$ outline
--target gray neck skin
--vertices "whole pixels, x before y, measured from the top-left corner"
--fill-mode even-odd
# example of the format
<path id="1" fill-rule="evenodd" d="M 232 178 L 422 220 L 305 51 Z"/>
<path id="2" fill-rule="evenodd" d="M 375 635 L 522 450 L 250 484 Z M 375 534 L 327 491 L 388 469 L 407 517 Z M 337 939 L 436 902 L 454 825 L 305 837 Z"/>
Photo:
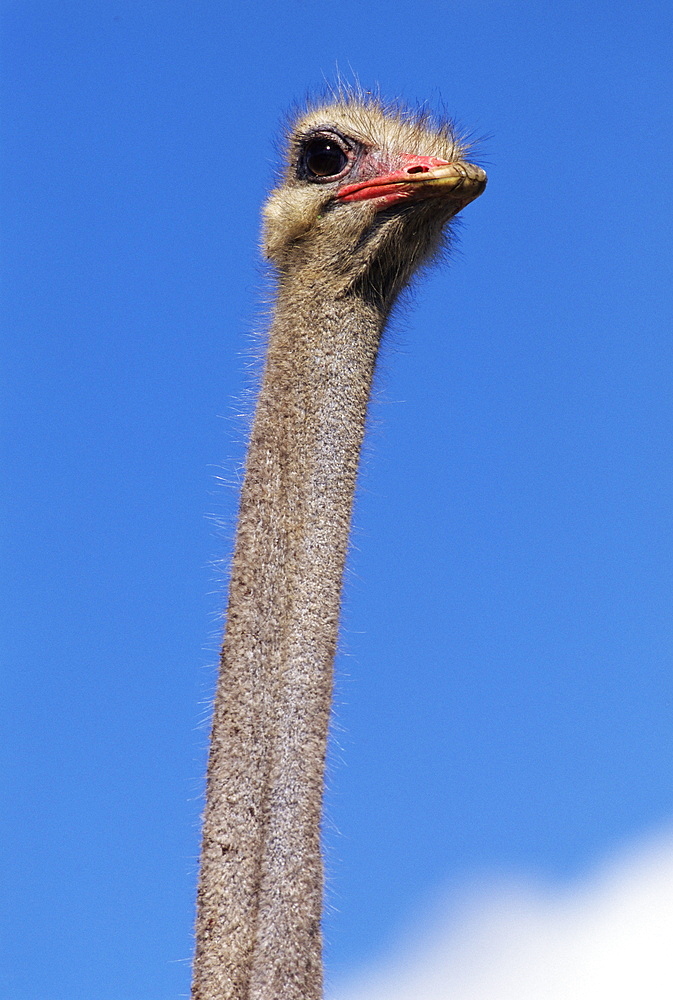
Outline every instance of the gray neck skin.
<path id="1" fill-rule="evenodd" d="M 375 361 L 385 316 L 380 309 L 354 294 L 332 293 L 286 277 L 280 286 L 263 381 L 250 442 L 230 586 L 227 624 L 212 729 L 198 901 L 193 1000 L 317 1000 L 322 996 L 321 921 L 323 882 L 320 835 L 324 769 L 341 587 L 356 476 Z"/>

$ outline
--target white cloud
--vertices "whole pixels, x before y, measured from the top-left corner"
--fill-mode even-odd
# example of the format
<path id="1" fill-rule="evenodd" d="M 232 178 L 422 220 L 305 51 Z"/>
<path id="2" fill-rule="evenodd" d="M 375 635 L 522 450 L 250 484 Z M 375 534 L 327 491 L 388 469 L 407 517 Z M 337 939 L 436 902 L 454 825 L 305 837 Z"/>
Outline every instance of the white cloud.
<path id="1" fill-rule="evenodd" d="M 544 888 L 523 882 L 491 883 L 467 893 L 459 905 L 438 905 L 383 961 L 362 973 L 356 980 L 332 994 L 332 1000 L 671 1000 L 673 996 L 673 834 L 642 844 L 612 860 L 588 879 L 563 890 Z"/>

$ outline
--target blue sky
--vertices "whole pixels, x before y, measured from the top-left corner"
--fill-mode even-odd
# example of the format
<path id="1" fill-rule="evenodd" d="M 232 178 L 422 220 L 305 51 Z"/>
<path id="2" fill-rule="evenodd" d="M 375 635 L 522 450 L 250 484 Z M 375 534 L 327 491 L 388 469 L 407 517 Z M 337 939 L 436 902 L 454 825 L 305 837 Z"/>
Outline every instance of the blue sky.
<path id="1" fill-rule="evenodd" d="M 12 1000 L 154 1000 L 187 995 L 202 779 L 231 535 L 268 287 L 257 249 L 259 208 L 278 162 L 280 125 L 288 108 L 338 75 L 450 114 L 482 141 L 475 156 L 490 172 L 487 193 L 466 210 L 454 259 L 419 283 L 386 335 L 359 487 L 346 585 L 325 827 L 329 887 L 325 929 L 328 978 L 335 983 L 382 951 L 424 900 L 456 891 L 484 873 L 529 873 L 557 886 L 581 876 L 617 848 L 662 827 L 673 815 L 671 772 L 671 281 L 670 7 L 663 3 L 355 3 L 76 2 L 7 2 L 3 5 L 4 433 L 4 743 L 3 960 L 0 993 Z"/>

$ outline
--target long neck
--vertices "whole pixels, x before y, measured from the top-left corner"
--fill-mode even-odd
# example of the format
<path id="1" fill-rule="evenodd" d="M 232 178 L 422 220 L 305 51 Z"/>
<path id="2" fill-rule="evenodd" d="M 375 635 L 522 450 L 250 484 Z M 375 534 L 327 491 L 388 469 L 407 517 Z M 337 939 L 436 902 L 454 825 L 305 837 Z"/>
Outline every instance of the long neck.
<path id="1" fill-rule="evenodd" d="M 197 918 L 193 1000 L 315 1000 L 322 996 L 321 922 L 323 883 L 320 836 L 324 770 L 341 587 L 356 476 L 372 379 L 384 317 L 376 307 L 358 297 L 341 297 L 285 279 L 280 287 L 264 376 L 250 443 L 230 585 L 227 622 L 213 722 L 207 784 Z"/>

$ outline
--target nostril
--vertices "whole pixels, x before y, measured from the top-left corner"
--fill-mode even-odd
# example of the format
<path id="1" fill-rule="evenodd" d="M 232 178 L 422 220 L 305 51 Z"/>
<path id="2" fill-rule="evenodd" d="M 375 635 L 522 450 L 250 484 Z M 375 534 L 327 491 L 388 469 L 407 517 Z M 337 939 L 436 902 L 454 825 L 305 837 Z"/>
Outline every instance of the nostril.
<path id="1" fill-rule="evenodd" d="M 405 171 L 409 174 L 412 174 L 428 172 L 429 167 L 421 165 L 415 165 L 410 167 Z"/>

